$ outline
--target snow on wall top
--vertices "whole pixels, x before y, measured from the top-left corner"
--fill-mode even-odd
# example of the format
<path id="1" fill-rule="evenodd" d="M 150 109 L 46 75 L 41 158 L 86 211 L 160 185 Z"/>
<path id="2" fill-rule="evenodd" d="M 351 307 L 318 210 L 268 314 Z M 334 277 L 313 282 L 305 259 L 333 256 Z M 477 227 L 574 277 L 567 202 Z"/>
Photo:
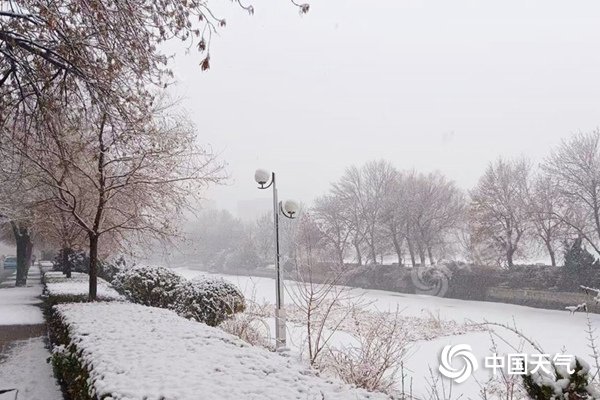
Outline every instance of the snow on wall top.
<path id="1" fill-rule="evenodd" d="M 69 327 L 70 336 L 81 353 L 84 362 L 93 366 L 90 376 L 93 388 L 99 398 L 127 400 L 148 399 L 194 400 L 285 399 L 319 400 L 388 399 L 386 395 L 372 393 L 320 377 L 294 359 L 248 345 L 237 338 L 218 329 L 179 317 L 173 311 L 128 303 L 78 303 L 57 305 L 56 309 Z"/>

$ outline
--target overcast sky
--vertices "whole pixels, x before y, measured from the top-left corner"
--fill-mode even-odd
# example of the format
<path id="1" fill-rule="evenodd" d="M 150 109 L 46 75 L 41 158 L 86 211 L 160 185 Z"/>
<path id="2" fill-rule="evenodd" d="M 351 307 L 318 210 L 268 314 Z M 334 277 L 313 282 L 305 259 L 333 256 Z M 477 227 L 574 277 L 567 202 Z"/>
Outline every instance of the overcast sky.
<path id="1" fill-rule="evenodd" d="M 596 1 L 475 1 L 454 0 L 422 1 L 391 0 L 371 1 L 345 0 L 312 0 L 309 15 L 299 16 L 296 8 L 285 0 L 256 0 L 254 17 L 225 0 L 211 2 L 228 24 L 211 43 L 211 71 L 201 72 L 198 64 L 202 57 L 193 50 L 187 55 L 179 43 L 171 43 L 168 50 L 178 53 L 173 64 L 178 84 L 173 90 L 180 96 L 199 129 L 201 142 L 211 144 L 228 164 L 229 184 L 206 193 L 220 206 L 235 211 L 237 201 L 262 197 L 252 178 L 257 166 L 277 171 L 280 196 L 309 203 L 341 175 L 345 167 L 375 159 L 388 159 L 401 169 L 440 170 L 465 189 L 473 186 L 489 161 L 501 156 L 513 157 L 526 155 L 539 162 L 557 142 L 574 132 L 592 130 L 600 126 L 600 3 Z"/>

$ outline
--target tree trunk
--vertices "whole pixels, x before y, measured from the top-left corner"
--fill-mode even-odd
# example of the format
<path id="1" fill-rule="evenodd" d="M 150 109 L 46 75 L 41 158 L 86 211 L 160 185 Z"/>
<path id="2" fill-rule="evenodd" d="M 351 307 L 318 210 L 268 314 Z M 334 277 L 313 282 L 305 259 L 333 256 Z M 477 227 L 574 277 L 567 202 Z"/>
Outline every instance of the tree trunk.
<path id="1" fill-rule="evenodd" d="M 513 268 L 514 266 L 513 256 L 515 251 L 511 248 L 509 248 L 507 252 L 507 258 L 508 266 L 509 268 Z"/>
<path id="2" fill-rule="evenodd" d="M 416 260 L 414 248 L 412 243 L 409 238 L 408 240 L 407 238 L 407 243 L 411 260 L 412 266 L 415 267 L 416 265 Z"/>
<path id="3" fill-rule="evenodd" d="M 369 235 L 371 236 L 371 240 L 369 241 L 370 257 L 373 262 L 374 265 L 378 264 L 377 263 L 377 256 L 375 246 L 375 242 L 374 235 Z"/>
<path id="4" fill-rule="evenodd" d="M 71 278 L 71 272 L 72 272 L 70 256 L 71 252 L 71 250 L 68 246 L 64 246 L 62 250 L 62 255 L 63 273 L 67 278 Z"/>
<path id="5" fill-rule="evenodd" d="M 546 245 L 548 252 L 550 256 L 551 262 L 552 267 L 556 267 L 556 257 L 555 252 L 551 244 L 552 243 L 546 243 Z"/>
<path id="6" fill-rule="evenodd" d="M 398 261 L 398 265 L 401 266 L 402 264 L 402 252 L 401 245 L 397 238 L 395 234 L 391 236 L 393 237 L 393 244 L 395 251 L 397 255 Z"/>
<path id="7" fill-rule="evenodd" d="M 345 266 L 344 265 L 344 253 L 342 249 L 338 246 L 336 246 L 336 250 L 339 262 L 341 267 Z"/>
<path id="8" fill-rule="evenodd" d="M 422 267 L 424 267 L 426 263 L 426 259 L 425 252 L 424 248 L 420 245 L 418 247 L 420 263 Z"/>
<path id="9" fill-rule="evenodd" d="M 434 258 L 433 259 L 433 254 L 432 250 L 430 246 L 427 246 L 427 250 L 428 256 L 430 263 L 431 266 L 435 265 Z"/>
<path id="10" fill-rule="evenodd" d="M 96 301 L 97 295 L 97 276 L 98 254 L 98 235 L 93 234 L 89 234 L 89 301 Z"/>
<path id="11" fill-rule="evenodd" d="M 28 271 L 31 264 L 31 260 L 33 245 L 28 228 L 18 225 L 15 223 L 11 223 L 16 244 L 17 267 L 16 286 L 25 286 L 27 282 Z"/>
<path id="12" fill-rule="evenodd" d="M 362 255 L 360 250 L 360 246 L 358 244 L 354 243 L 355 250 L 356 252 L 357 262 L 359 266 L 362 266 Z"/>

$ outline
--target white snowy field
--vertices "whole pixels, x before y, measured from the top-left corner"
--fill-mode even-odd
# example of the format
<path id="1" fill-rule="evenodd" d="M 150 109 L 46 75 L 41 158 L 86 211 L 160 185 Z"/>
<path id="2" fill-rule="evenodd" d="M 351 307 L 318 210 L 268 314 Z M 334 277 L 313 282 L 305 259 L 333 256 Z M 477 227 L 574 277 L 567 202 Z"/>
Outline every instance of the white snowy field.
<path id="1" fill-rule="evenodd" d="M 468 301 L 420 295 L 414 295 L 374 290 L 352 289 L 353 293 L 362 295 L 365 300 L 371 302 L 370 307 L 379 311 L 395 311 L 398 306 L 404 315 L 427 318 L 432 314 L 448 321 L 481 323 L 487 321 L 515 326 L 528 337 L 536 341 L 546 354 L 560 353 L 577 355 L 591 362 L 586 330 L 587 326 L 586 314 L 582 313 L 572 315 L 566 311 L 547 310 L 515 305 L 488 302 Z M 460 384 L 454 384 L 452 393 L 457 396 L 462 394 L 464 398 L 479 398 L 481 386 L 491 375 L 490 370 L 484 368 L 484 358 L 491 354 L 492 337 L 494 337 L 499 353 L 518 353 L 512 346 L 528 354 L 538 353 L 514 334 L 500 327 L 491 327 L 492 331 L 501 337 L 496 336 L 487 331 L 469 332 L 464 334 L 444 336 L 431 340 L 421 340 L 414 342 L 405 361 L 406 371 L 413 380 L 413 386 L 415 394 L 427 395 L 430 378 L 429 368 L 438 376 L 439 355 L 443 347 L 449 344 L 467 344 L 471 346 L 479 364 L 479 368 L 470 379 Z M 218 275 L 238 285 L 247 297 L 274 303 L 275 284 L 271 278 L 224 275 Z M 302 327 L 295 324 L 289 324 L 292 351 L 298 351 L 302 344 L 300 339 Z M 183 268 L 175 270 L 188 279 L 206 272 Z M 590 314 L 591 325 L 600 329 L 600 315 Z M 346 335 L 339 335 L 340 343 L 347 339 Z M 294 285 L 293 281 L 287 281 L 285 285 Z"/>

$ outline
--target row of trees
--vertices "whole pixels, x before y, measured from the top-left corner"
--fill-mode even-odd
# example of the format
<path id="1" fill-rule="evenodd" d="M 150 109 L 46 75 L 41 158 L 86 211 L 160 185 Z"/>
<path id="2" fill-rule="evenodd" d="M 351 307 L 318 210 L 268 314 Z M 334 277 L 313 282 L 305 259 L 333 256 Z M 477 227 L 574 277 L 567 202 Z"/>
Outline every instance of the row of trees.
<path id="1" fill-rule="evenodd" d="M 204 53 L 200 68 L 208 69 L 210 36 L 226 21 L 216 17 L 204 1 L 154 0 L 68 0 L 51 2 L 38 0 L 0 0 L 0 205 L 0 217 L 4 239 L 16 242 L 18 260 L 17 285 L 25 284 L 33 246 L 36 242 L 64 248 L 85 247 L 90 255 L 90 298 L 95 300 L 98 255 L 130 247 L 130 243 L 171 238 L 177 227 L 176 220 L 208 184 L 223 180 L 222 166 L 211 151 L 198 145 L 196 129 L 165 97 L 164 89 L 171 80 L 170 59 L 160 49 L 163 42 L 176 38 Z M 303 12 L 309 11 L 307 5 L 294 3 Z M 251 13 L 254 9 L 236 2 Z"/>
<path id="2" fill-rule="evenodd" d="M 309 214 L 321 233 L 325 244 L 330 247 L 338 262 L 343 263 L 351 254 L 357 263 L 381 263 L 386 255 L 395 254 L 398 264 L 404 264 L 407 253 L 412 265 L 429 262 L 434 264 L 437 258 L 449 253 L 451 244 L 448 240 L 460 225 L 465 211 L 465 196 L 454 183 L 439 173 L 424 174 L 413 171 L 407 172 L 398 171 L 387 161 L 368 162 L 363 167 L 349 167 L 338 181 L 333 183 L 329 193 L 317 199 Z"/>
<path id="3" fill-rule="evenodd" d="M 539 255 L 541 248 L 554 267 L 562 245 L 569 246 L 578 237 L 600 256 L 600 131 L 586 134 L 577 134 L 564 141 L 537 167 L 525 159 L 508 160 L 500 158 L 490 163 L 474 188 L 466 193 L 440 173 L 425 174 L 412 171 L 399 171 L 386 161 L 369 162 L 360 167 L 349 167 L 338 181 L 333 183 L 329 192 L 316 200 L 314 207 L 308 210 L 308 215 L 317 225 L 327 247 L 339 263 L 352 259 L 358 263 L 381 263 L 386 256 L 395 255 L 399 264 L 434 264 L 439 260 L 451 258 L 465 259 L 478 264 L 514 266 L 516 258 L 522 260 Z"/>
<path id="4" fill-rule="evenodd" d="M 474 188 L 465 192 L 440 172 L 426 174 L 413 171 L 400 171 L 387 161 L 374 161 L 348 168 L 323 196 L 317 198 L 311 207 L 305 207 L 299 220 L 283 226 L 284 257 L 293 258 L 294 248 L 310 246 L 322 261 L 341 265 L 345 263 L 376 264 L 394 261 L 401 265 L 435 264 L 441 260 L 460 259 L 483 265 L 501 265 L 512 267 L 516 261 L 543 256 L 555 267 L 560 261 L 558 257 L 578 240 L 600 256 L 600 131 L 572 136 L 561 144 L 538 167 L 525 159 L 507 160 L 502 158 L 490 163 Z M 224 211 L 205 214 L 196 228 L 194 240 L 201 249 L 201 258 L 216 267 L 228 264 L 227 269 L 249 269 L 272 262 L 272 221 L 269 213 L 246 226 Z"/>
<path id="5" fill-rule="evenodd" d="M 477 185 L 471 192 L 471 204 L 469 222 L 471 240 L 478 253 L 494 257 L 510 266 L 514 264 L 515 257 L 527 257 L 531 251 L 532 245 L 541 245 L 553 265 L 557 265 L 557 252 L 564 243 L 569 244 L 579 237 L 596 255 L 600 255 L 600 131 L 590 133 L 575 135 L 564 141 L 535 169 L 531 163 L 524 159 L 513 161 L 499 160 L 489 166 Z M 491 257 L 480 257 L 485 260 Z"/>

